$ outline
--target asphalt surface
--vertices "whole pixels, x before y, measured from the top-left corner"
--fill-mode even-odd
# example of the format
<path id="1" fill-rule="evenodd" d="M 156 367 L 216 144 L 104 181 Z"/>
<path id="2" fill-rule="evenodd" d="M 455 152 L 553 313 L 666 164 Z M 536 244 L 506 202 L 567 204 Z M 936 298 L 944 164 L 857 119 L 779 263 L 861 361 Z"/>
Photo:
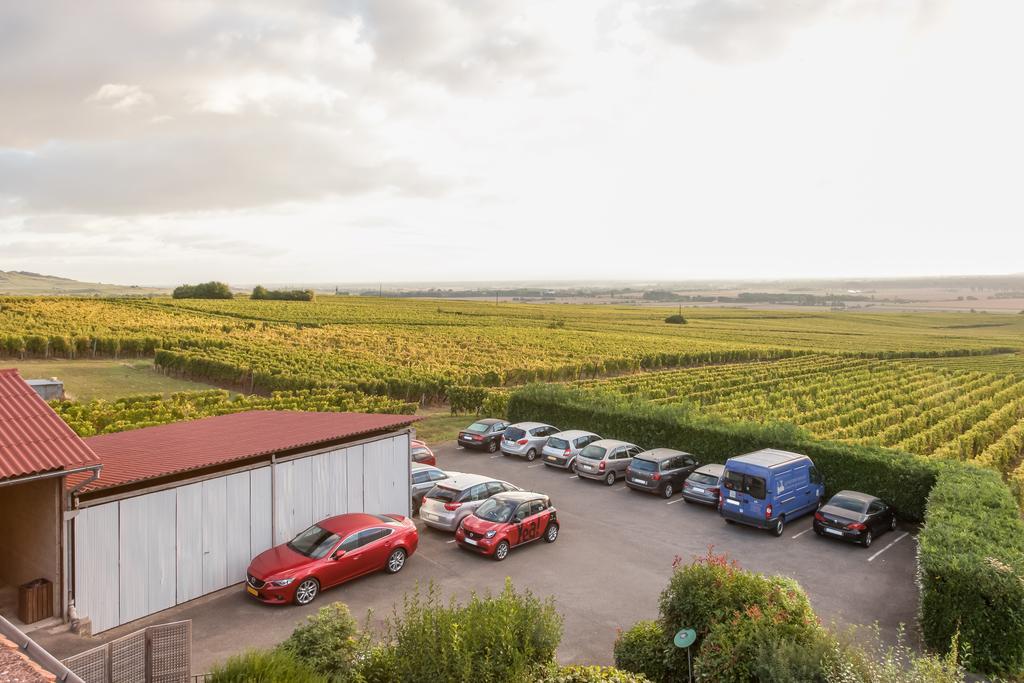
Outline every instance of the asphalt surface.
<path id="1" fill-rule="evenodd" d="M 504 562 L 496 562 L 459 549 L 450 534 L 430 529 L 417 520 L 421 535 L 419 548 L 399 575 L 374 574 L 326 591 L 309 607 L 267 606 L 250 599 L 239 585 L 89 639 L 66 634 L 33 633 L 34 638 L 61 659 L 147 625 L 183 619 L 193 619 L 193 673 L 204 672 L 227 657 L 248 648 L 272 646 L 286 638 L 298 622 L 329 601 L 344 601 L 362 624 L 371 609 L 370 623 L 378 628 L 405 592 L 433 581 L 445 596 L 466 597 L 471 592 L 500 591 L 509 576 L 516 587 L 543 597 L 553 596 L 564 619 L 564 635 L 557 656 L 562 663 L 611 664 L 615 634 L 639 620 L 657 617 L 657 598 L 667 583 L 676 557 L 685 562 L 706 554 L 710 545 L 746 569 L 792 577 L 804 587 L 823 622 L 840 626 L 878 624 L 889 639 L 902 622 L 912 631 L 917 607 L 915 579 L 916 540 L 912 529 L 901 528 L 878 538 L 870 549 L 820 538 L 811 531 L 811 515 L 792 522 L 779 539 L 763 531 L 725 523 L 712 508 L 684 503 L 677 494 L 670 500 L 627 489 L 621 481 L 612 487 L 519 458 L 464 450 L 448 442 L 435 447 L 440 468 L 486 474 L 550 495 L 557 509 L 562 531 L 554 545 L 539 541 L 514 549 Z"/>

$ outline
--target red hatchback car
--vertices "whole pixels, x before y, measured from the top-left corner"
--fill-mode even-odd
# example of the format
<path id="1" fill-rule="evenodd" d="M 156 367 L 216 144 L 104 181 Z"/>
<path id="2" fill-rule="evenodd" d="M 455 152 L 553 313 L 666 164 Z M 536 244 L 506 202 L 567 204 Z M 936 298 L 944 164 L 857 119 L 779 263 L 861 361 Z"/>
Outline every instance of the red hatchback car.
<path id="1" fill-rule="evenodd" d="M 418 532 L 412 520 L 397 514 L 381 515 L 350 513 L 326 519 L 306 529 L 289 542 L 264 551 L 252 560 L 247 571 L 247 592 L 263 602 L 277 604 L 292 602 L 301 605 L 309 604 L 320 591 L 381 569 L 393 574 L 401 570 L 418 545 Z"/>
<path id="2" fill-rule="evenodd" d="M 412 462 L 420 463 L 435 466 L 437 465 L 435 455 L 431 449 L 424 442 L 417 440 L 411 440 L 411 456 Z"/>
<path id="3" fill-rule="evenodd" d="M 550 544 L 557 539 L 560 529 L 556 509 L 547 496 L 537 493 L 517 491 L 496 494 L 485 501 L 471 514 L 464 519 L 456 531 L 455 540 L 461 548 L 470 549 L 499 561 L 506 559 L 511 548 L 542 538 Z"/>

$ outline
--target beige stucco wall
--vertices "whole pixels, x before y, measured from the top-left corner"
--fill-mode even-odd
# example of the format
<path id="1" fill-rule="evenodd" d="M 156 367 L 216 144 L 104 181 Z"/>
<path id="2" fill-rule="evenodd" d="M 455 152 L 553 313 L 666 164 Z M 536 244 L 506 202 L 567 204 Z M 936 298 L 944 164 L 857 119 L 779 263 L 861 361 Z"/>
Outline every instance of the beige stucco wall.
<path id="1" fill-rule="evenodd" d="M 59 605 L 61 566 L 61 477 L 0 487 L 0 583 L 16 586 L 37 578 L 47 578 L 54 584 L 54 601 L 55 613 L 59 614 Z"/>

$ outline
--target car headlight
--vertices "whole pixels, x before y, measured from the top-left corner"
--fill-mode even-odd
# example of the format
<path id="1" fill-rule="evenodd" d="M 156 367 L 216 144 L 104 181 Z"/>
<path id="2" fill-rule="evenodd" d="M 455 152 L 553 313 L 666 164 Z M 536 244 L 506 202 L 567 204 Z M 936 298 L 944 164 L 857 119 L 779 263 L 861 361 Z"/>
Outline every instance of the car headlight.
<path id="1" fill-rule="evenodd" d="M 494 530 L 490 530 L 485 533 L 485 538 L 489 538 L 488 539 L 492 538 L 496 535 L 496 531 Z"/>
<path id="2" fill-rule="evenodd" d="M 276 587 L 284 587 L 290 585 L 294 580 L 294 578 L 288 578 L 284 579 L 276 580 L 272 581 L 268 581 L 269 585 Z"/>

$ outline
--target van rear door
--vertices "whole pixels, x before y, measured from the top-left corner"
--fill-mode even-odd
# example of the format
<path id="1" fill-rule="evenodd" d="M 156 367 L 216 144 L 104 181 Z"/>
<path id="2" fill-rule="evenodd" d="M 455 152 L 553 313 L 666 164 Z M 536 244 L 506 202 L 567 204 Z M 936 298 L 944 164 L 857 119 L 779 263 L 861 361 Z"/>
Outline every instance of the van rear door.
<path id="1" fill-rule="evenodd" d="M 767 489 L 765 478 L 760 472 L 750 474 L 730 469 L 726 469 L 722 482 L 724 498 L 723 505 L 728 505 L 733 512 L 739 512 L 742 516 L 753 519 L 763 519 L 764 507 L 766 503 Z"/>

